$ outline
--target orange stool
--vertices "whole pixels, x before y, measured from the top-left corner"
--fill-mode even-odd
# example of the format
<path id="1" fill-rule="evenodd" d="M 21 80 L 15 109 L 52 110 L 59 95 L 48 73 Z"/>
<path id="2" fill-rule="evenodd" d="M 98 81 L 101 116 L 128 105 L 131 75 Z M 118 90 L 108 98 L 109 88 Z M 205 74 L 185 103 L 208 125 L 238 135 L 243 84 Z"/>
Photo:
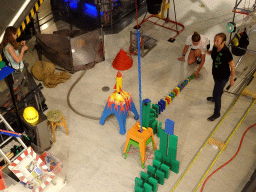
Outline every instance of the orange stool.
<path id="1" fill-rule="evenodd" d="M 127 153 L 127 148 L 130 141 L 131 140 L 132 140 L 138 143 L 141 155 L 142 166 L 144 169 L 145 159 L 145 154 L 146 146 L 148 142 L 146 142 L 150 139 L 154 140 L 153 141 L 152 145 L 153 145 L 154 150 L 157 149 L 156 144 L 154 138 L 153 129 L 149 127 L 145 130 L 144 128 L 142 133 L 140 132 L 141 128 L 140 127 L 140 123 L 138 122 L 128 131 L 127 136 L 125 147 L 123 153 Z"/>
<path id="2" fill-rule="evenodd" d="M 56 142 L 55 133 L 56 127 L 59 126 L 64 126 L 65 128 L 66 134 L 69 135 L 68 129 L 66 124 L 66 120 L 64 116 L 63 117 L 63 113 L 59 110 L 52 110 L 48 112 L 46 116 L 47 116 L 48 121 L 51 126 L 52 129 L 54 142 Z M 62 119 L 62 124 L 61 122 Z"/>

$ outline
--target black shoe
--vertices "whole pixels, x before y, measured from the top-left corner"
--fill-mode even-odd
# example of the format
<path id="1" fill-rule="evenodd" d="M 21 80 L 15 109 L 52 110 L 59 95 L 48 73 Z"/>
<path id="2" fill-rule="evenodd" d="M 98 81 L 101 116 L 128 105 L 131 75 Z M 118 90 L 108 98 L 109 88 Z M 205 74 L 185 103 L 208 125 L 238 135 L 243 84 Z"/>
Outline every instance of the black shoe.
<path id="1" fill-rule="evenodd" d="M 196 61 L 197 64 L 200 64 L 201 62 L 201 58 L 199 56 Z"/>
<path id="2" fill-rule="evenodd" d="M 214 114 L 206 120 L 211 121 L 213 121 L 221 116 L 219 115 L 221 114 Z"/>
<path id="3" fill-rule="evenodd" d="M 207 101 L 209 101 L 214 102 L 214 98 L 212 97 L 207 97 Z"/>

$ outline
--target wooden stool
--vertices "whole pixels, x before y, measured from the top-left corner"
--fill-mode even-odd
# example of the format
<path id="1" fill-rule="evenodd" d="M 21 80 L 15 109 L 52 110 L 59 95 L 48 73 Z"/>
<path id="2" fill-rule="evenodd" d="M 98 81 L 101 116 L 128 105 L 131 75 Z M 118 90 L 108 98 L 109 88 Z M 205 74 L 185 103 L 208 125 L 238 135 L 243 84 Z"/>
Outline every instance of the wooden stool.
<path id="1" fill-rule="evenodd" d="M 154 150 L 157 149 L 153 133 L 153 129 L 149 127 L 141 133 L 140 130 L 140 123 L 138 122 L 128 131 L 127 136 L 125 147 L 123 153 L 127 153 L 125 155 L 125 159 L 129 150 L 130 144 L 132 144 L 136 146 L 137 147 L 139 147 L 141 156 L 142 168 L 146 167 L 145 166 L 145 154 L 146 146 L 151 142 L 154 149 Z"/>
<path id="2" fill-rule="evenodd" d="M 66 120 L 64 116 L 63 115 L 62 111 L 58 110 L 52 110 L 48 112 L 46 116 L 47 116 L 48 121 L 51 126 L 52 129 L 54 142 L 56 142 L 55 133 L 56 127 L 59 126 L 64 126 L 65 128 L 66 134 L 69 135 L 68 129 L 66 124 Z M 62 119 L 62 123 L 60 122 Z"/>

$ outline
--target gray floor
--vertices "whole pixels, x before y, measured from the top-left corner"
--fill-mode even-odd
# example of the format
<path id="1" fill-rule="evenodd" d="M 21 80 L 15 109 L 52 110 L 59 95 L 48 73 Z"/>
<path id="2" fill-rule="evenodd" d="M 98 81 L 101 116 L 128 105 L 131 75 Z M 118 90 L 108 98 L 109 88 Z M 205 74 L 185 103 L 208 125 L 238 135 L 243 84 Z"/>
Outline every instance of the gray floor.
<path id="1" fill-rule="evenodd" d="M 147 171 L 141 168 L 139 153 L 128 154 L 128 159 L 124 159 L 123 151 L 127 135 L 120 135 L 117 119 L 113 116 L 108 117 L 104 125 L 100 125 L 99 121 L 87 119 L 76 114 L 67 106 L 67 95 L 70 87 L 83 72 L 79 71 L 72 75 L 68 81 L 52 89 L 46 88 L 42 90 L 45 97 L 49 110 L 56 109 L 62 110 L 67 120 L 70 135 L 66 136 L 64 128 L 58 128 L 56 132 L 57 142 L 53 144 L 51 151 L 54 154 L 62 154 L 68 170 L 67 175 L 68 182 L 62 192 L 98 191 L 125 192 L 134 191 L 135 177 L 139 177 L 141 171 Z M 141 58 L 142 72 L 142 99 L 148 98 L 154 103 L 165 97 L 180 83 L 197 69 L 198 65 L 194 64 L 190 66 L 185 62 L 180 62 L 177 58 L 181 56 L 186 37 L 196 31 L 210 38 L 212 46 L 215 34 L 222 32 L 227 33 L 225 27 L 227 22 L 231 21 L 233 13 L 231 12 L 236 0 L 206 1 L 192 1 L 182 0 L 176 2 L 177 18 L 179 22 L 185 25 L 185 29 L 172 44 L 167 41 L 174 33 L 154 25 L 146 23 L 141 29 L 142 32 L 158 40 L 157 46 L 145 57 Z M 189 192 L 194 190 L 205 172 L 219 150 L 209 144 L 203 149 L 201 154 L 186 173 L 182 180 L 180 179 L 184 172 L 207 138 L 221 119 L 211 122 L 206 119 L 213 114 L 214 105 L 206 101 L 206 97 L 211 96 L 213 87 L 213 81 L 211 73 L 211 59 L 208 54 L 199 79 L 191 81 L 158 118 L 163 124 L 167 118 L 175 121 L 175 135 L 179 136 L 177 158 L 180 163 L 180 174 L 171 173 L 170 179 L 166 180 L 164 185 L 159 185 L 158 192 L 165 192 L 173 189 L 177 192 Z M 117 71 L 112 67 L 112 63 L 117 53 L 122 49 L 128 52 L 129 44 L 129 35 L 135 23 L 133 23 L 118 34 L 104 36 L 106 61 L 97 64 L 93 69 L 88 70 L 84 76 L 71 93 L 71 103 L 76 110 L 84 114 L 100 118 L 109 95 L 114 91 L 115 79 Z M 211 177 L 205 187 L 204 192 L 236 192 L 241 191 L 255 169 L 256 151 L 255 138 L 256 134 L 255 127 L 247 133 L 240 152 L 234 160 Z M 213 136 L 218 141 L 225 142 L 227 138 L 243 116 L 251 102 L 251 98 L 242 96 L 235 105 Z M 253 106 L 233 136 L 225 150 L 221 154 L 209 173 L 216 169 L 231 158 L 235 153 L 239 145 L 240 139 L 244 131 L 251 125 L 255 123 L 256 106 Z M 139 105 L 138 67 L 137 56 L 133 56 L 134 63 L 132 68 L 126 71 L 122 71 L 123 79 L 123 90 L 130 93 L 138 111 Z M 247 52 L 238 67 L 236 74 L 240 75 L 238 81 L 242 79 L 255 64 L 256 54 Z M 223 116 L 237 96 L 231 93 L 224 92 L 223 96 L 221 113 Z M 50 33 L 55 30 L 65 28 L 65 24 L 58 23 L 58 25 L 50 22 L 46 26 L 42 26 L 43 33 Z M 25 60 L 32 66 L 37 60 L 36 53 L 31 51 L 34 41 L 30 41 L 30 50 L 25 56 Z M 130 129 L 136 122 L 132 112 L 127 119 L 126 130 Z M 49 9 L 49 0 L 46 0 L 40 9 L 40 14 L 46 14 Z M 256 50 L 253 34 L 250 39 L 250 44 L 248 48 Z M 110 87 L 110 91 L 106 92 L 101 91 L 104 86 Z M 145 161 L 147 165 L 152 165 L 152 159 Z M 174 20 L 171 3 L 170 16 Z M 155 137 L 157 145 L 159 147 L 159 138 Z M 234 57 L 235 64 L 240 57 Z M 152 151 L 149 147 L 147 154 Z M 238 18 L 244 18 L 238 14 Z M 231 87 L 230 91 L 235 92 Z M 247 70 L 243 71 L 246 66 Z M 155 155 L 151 154 L 151 158 Z"/>

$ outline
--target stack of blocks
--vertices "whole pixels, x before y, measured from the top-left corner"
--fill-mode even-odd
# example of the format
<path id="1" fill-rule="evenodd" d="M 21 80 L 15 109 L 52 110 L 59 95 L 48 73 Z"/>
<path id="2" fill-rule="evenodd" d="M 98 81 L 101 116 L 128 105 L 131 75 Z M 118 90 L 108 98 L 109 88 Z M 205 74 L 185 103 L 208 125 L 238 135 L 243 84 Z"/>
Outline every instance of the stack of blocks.
<path id="1" fill-rule="evenodd" d="M 159 107 L 159 114 L 165 110 L 165 109 L 172 101 L 183 89 L 188 83 L 189 82 L 196 77 L 194 75 L 193 73 L 192 75 L 185 79 L 183 82 L 173 89 L 173 91 L 164 99 L 160 99 L 160 101 L 155 105 Z"/>
<path id="2" fill-rule="evenodd" d="M 135 180 L 135 192 L 152 192 L 150 191 L 156 192 L 158 189 L 158 183 L 162 185 L 164 184 L 164 178 L 168 179 L 170 174 L 170 170 L 174 172 L 174 173 L 178 173 L 179 171 L 179 161 L 176 160 L 177 150 L 177 146 L 178 138 L 177 136 L 173 134 L 174 130 L 174 122 L 168 119 L 167 119 L 165 123 L 165 132 L 161 127 L 161 126 L 158 127 L 158 131 L 160 139 L 160 150 L 156 150 L 155 154 L 155 158 L 153 161 L 153 166 L 149 165 L 148 166 L 147 173 L 146 173 L 142 171 L 140 176 L 142 177 L 140 178 L 136 177 Z"/>
<path id="3" fill-rule="evenodd" d="M 143 103 L 142 108 L 142 123 L 143 127 L 151 127 L 153 129 L 153 133 L 155 134 L 157 133 L 158 121 L 155 119 L 158 117 L 159 111 L 159 106 L 153 104 L 151 109 L 151 101 L 148 99 L 144 99 L 142 103 Z"/>

